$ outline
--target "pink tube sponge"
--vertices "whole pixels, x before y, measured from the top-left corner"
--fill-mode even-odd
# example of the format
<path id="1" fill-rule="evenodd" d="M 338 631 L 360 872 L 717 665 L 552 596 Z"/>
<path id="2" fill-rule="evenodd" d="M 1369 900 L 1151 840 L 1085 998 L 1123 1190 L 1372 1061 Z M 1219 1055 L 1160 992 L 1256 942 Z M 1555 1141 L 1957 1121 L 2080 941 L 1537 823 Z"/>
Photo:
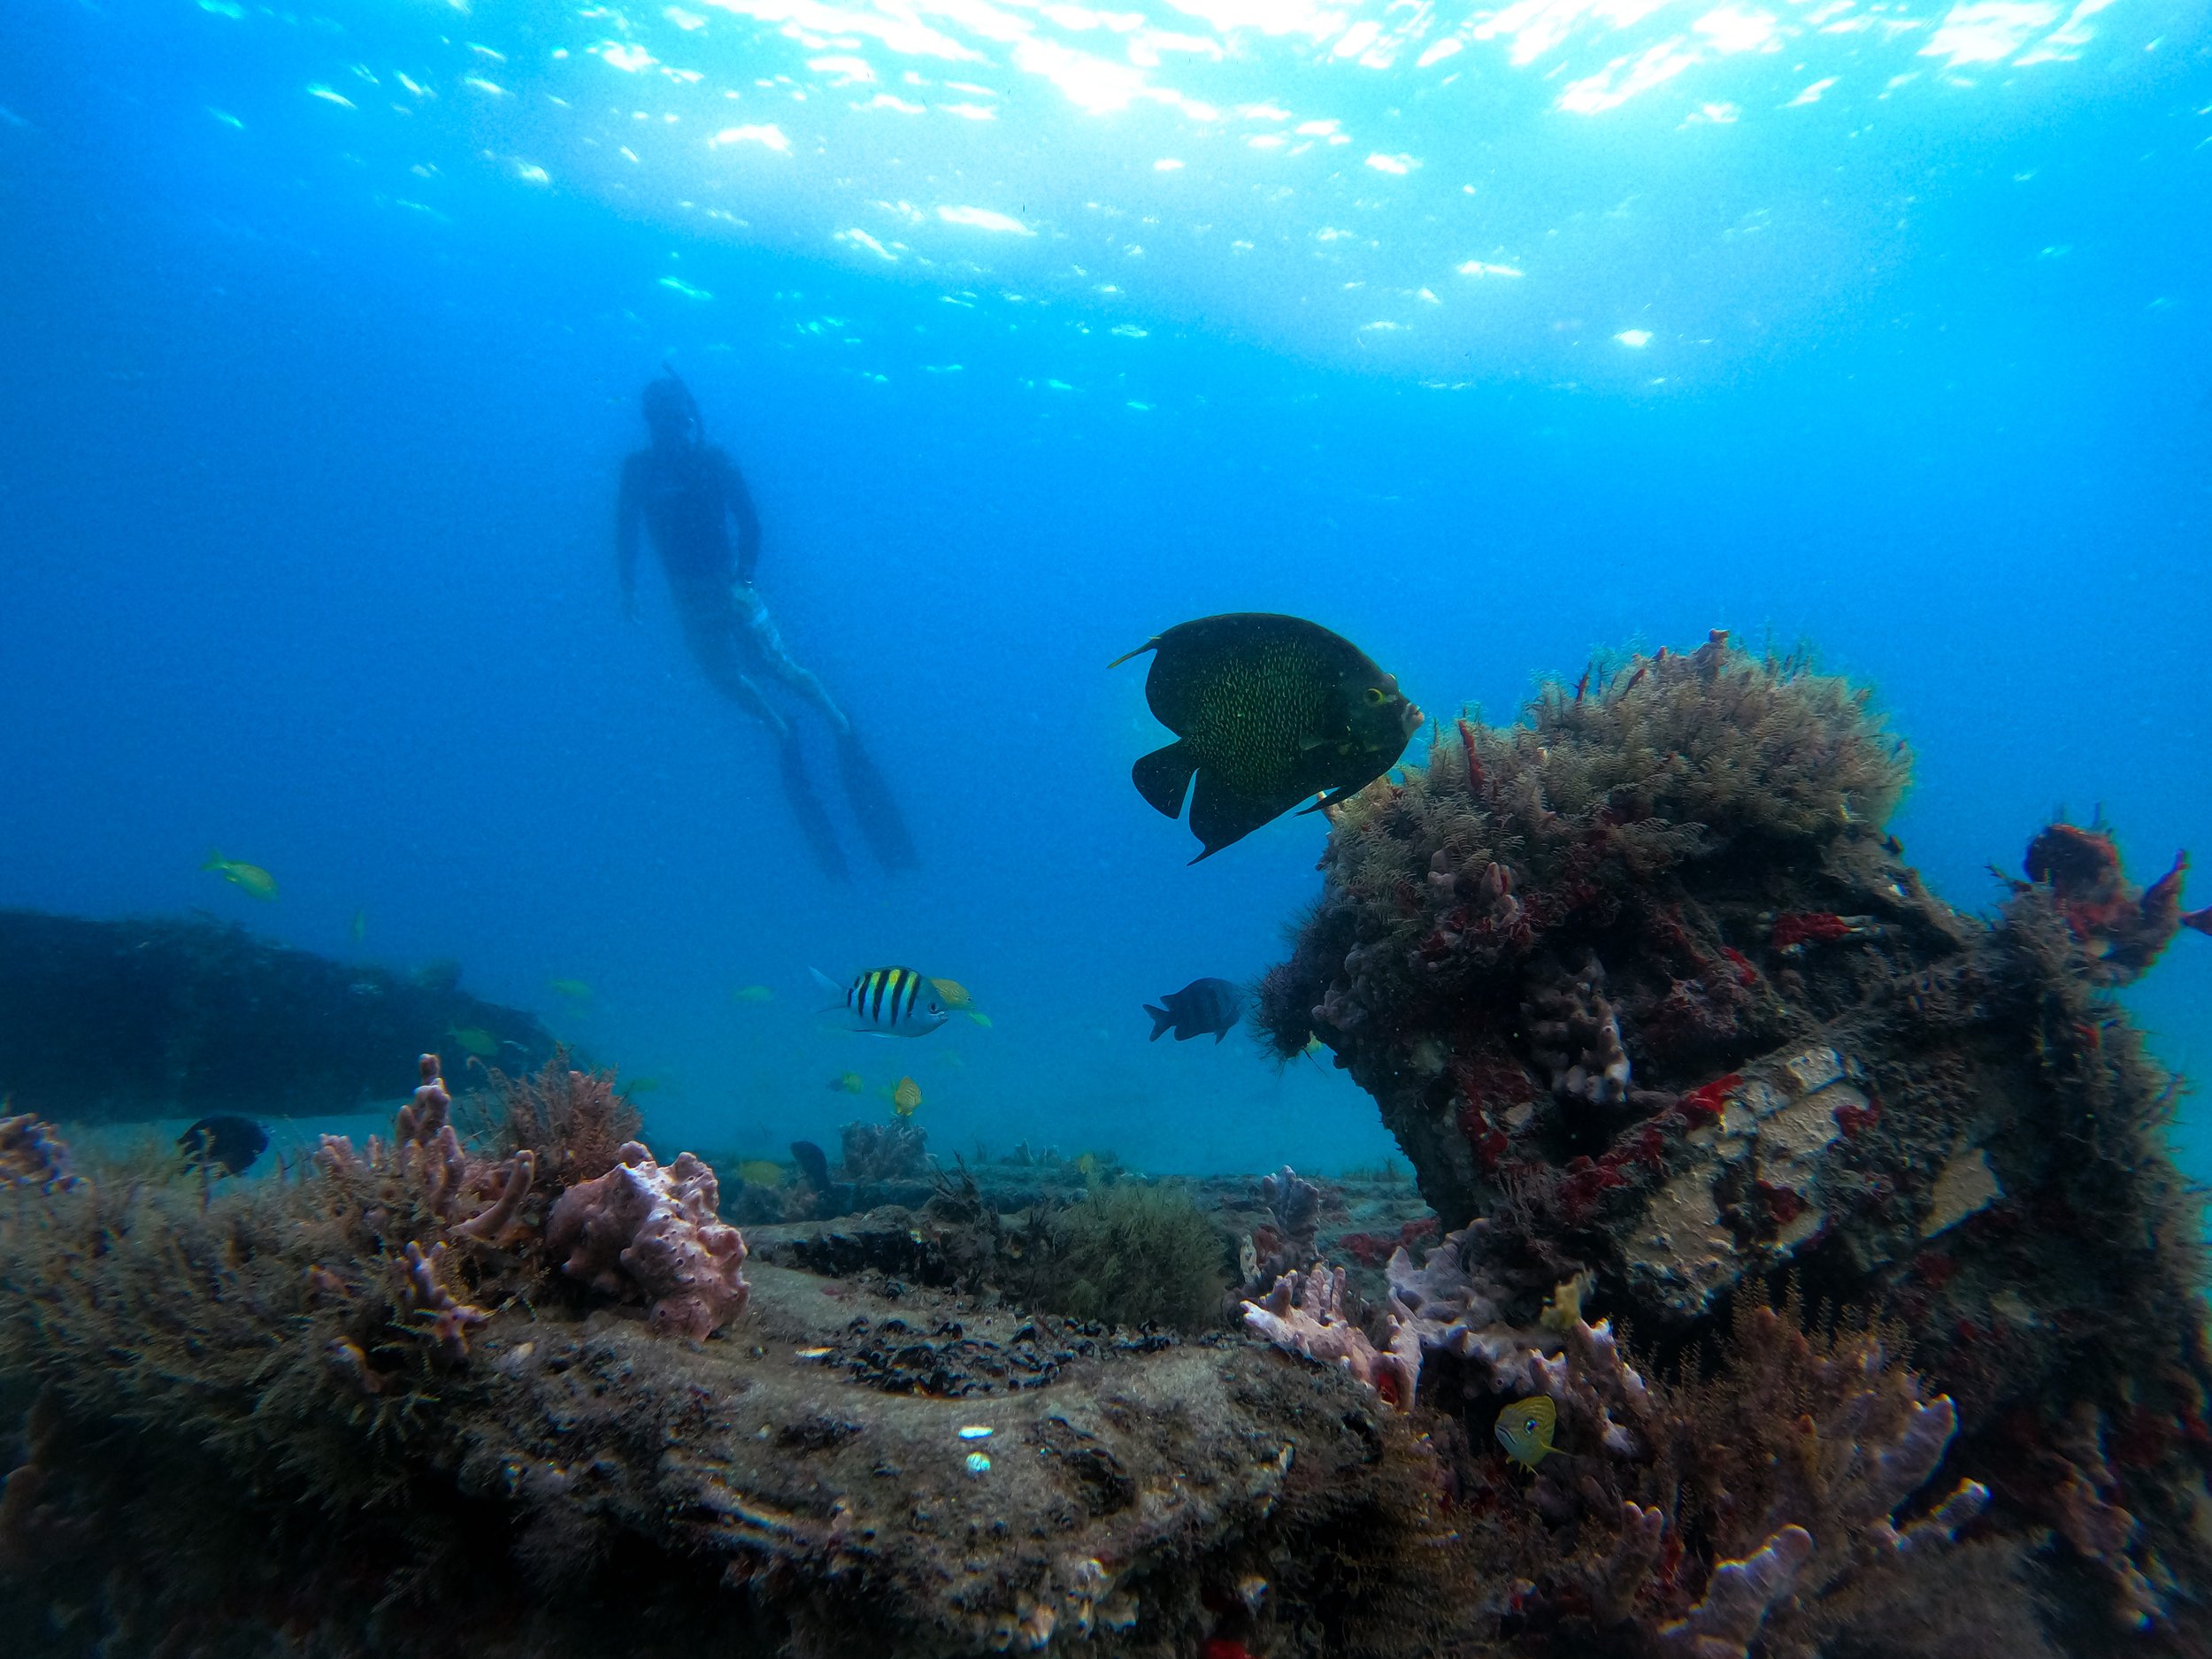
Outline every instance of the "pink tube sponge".
<path id="1" fill-rule="evenodd" d="M 703 1340 L 742 1311 L 749 1293 L 741 1270 L 748 1251 L 739 1231 L 718 1219 L 718 1184 L 711 1167 L 687 1151 L 666 1168 L 656 1164 L 645 1145 L 634 1141 L 622 1147 L 620 1164 L 597 1179 L 567 1189 L 553 1206 L 546 1225 L 546 1243 L 553 1254 L 567 1253 L 564 1271 L 606 1295 L 638 1294 L 650 1302 L 650 1323 L 656 1331 Z"/>

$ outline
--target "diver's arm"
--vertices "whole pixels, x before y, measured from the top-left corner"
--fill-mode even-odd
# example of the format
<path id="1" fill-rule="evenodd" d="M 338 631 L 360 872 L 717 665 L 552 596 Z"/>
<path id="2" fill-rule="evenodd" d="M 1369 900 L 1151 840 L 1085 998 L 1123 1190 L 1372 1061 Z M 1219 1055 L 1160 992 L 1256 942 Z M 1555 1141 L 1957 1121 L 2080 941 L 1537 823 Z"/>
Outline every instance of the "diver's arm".
<path id="1" fill-rule="evenodd" d="M 616 531 L 616 560 L 624 616 L 634 615 L 636 572 L 642 515 L 639 457 L 626 458 L 622 467 Z"/>
<path id="2" fill-rule="evenodd" d="M 736 465 L 725 455 L 721 457 L 726 501 L 737 527 L 736 566 L 738 581 L 747 586 L 752 585 L 761 544 L 761 530 L 758 517 L 746 485 Z"/>

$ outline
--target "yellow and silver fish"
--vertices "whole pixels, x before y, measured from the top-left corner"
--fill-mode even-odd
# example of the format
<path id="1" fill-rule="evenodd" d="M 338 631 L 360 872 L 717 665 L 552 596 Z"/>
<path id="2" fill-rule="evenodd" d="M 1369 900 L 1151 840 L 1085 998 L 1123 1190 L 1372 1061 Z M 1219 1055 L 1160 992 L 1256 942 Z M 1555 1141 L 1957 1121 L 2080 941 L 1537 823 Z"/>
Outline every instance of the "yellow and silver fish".
<path id="1" fill-rule="evenodd" d="M 219 874 L 224 879 L 255 898 L 272 902 L 279 895 L 276 879 L 265 868 L 242 861 L 224 859 L 217 851 L 211 851 L 202 868 Z"/>
<path id="2" fill-rule="evenodd" d="M 1494 1427 L 1495 1437 L 1510 1461 L 1533 1471 L 1545 1456 L 1556 1450 L 1552 1439 L 1556 1424 L 1556 1405 L 1549 1396 L 1533 1395 L 1511 1403 L 1500 1413 Z"/>
<path id="3" fill-rule="evenodd" d="M 733 1002 L 743 1003 L 764 1003 L 773 1000 L 773 991 L 764 985 L 753 984 L 733 989 L 731 995 Z"/>
<path id="4" fill-rule="evenodd" d="M 949 1016 L 942 999 L 926 978 L 910 968 L 895 966 L 868 971 L 856 976 L 849 987 L 842 987 L 818 971 L 812 971 L 818 982 L 841 999 L 840 1005 L 849 1016 L 851 1029 L 870 1034 L 914 1037 L 927 1034 L 941 1026 Z"/>
<path id="5" fill-rule="evenodd" d="M 480 1059 L 488 1059 L 496 1056 L 500 1048 L 500 1041 L 495 1033 L 485 1028 L 472 1026 L 465 1028 L 449 1028 L 446 1034 L 463 1050 Z"/>
<path id="6" fill-rule="evenodd" d="M 864 1080 L 859 1073 L 847 1071 L 830 1080 L 827 1086 L 833 1092 L 857 1094 L 863 1091 Z"/>
<path id="7" fill-rule="evenodd" d="M 911 1077 L 902 1077 L 893 1090 L 892 1098 L 894 1113 L 901 1118 L 910 1118 L 922 1102 L 922 1093 L 919 1087 Z"/>

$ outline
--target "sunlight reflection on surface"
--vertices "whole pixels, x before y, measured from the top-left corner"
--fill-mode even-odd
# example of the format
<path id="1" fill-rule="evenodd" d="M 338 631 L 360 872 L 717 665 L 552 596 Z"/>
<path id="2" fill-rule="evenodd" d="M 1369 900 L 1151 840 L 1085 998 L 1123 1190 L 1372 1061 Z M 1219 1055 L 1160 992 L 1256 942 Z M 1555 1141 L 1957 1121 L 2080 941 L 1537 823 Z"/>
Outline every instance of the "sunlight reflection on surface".
<path id="1" fill-rule="evenodd" d="M 1531 0 L 1471 8 L 1417 0 L 1148 0 L 1102 9 L 1051 0 L 697 0 L 655 9 L 606 6 L 469 18 L 490 41 L 455 40 L 379 9 L 296 81 L 332 121 L 390 125 L 420 178 L 479 156 L 504 184 L 601 198 L 687 234 L 792 250 L 884 278 L 960 289 L 1123 304 L 1148 321 L 1230 305 L 1267 334 L 1416 373 L 1554 350 L 1553 374 L 1582 374 L 1621 334 L 1581 320 L 1632 309 L 1722 250 L 1746 282 L 1772 281 L 1755 307 L 1772 324 L 1816 302 L 1820 283 L 1785 283 L 1773 254 L 1752 255 L 1743 227 L 1809 258 L 1895 230 L 1885 148 L 1999 80 L 2027 98 L 2064 98 L 2068 65 L 2142 50 L 2145 41 L 2112 35 L 2121 19 L 2154 34 L 2162 0 Z M 1718 361 L 1743 336 L 1717 311 L 1680 325 Z M 280 14 L 203 0 L 211 29 L 274 27 Z M 1873 184 L 1859 202 L 1812 180 L 1850 167 Z M 467 208 L 410 191 L 408 204 L 451 223 Z M 2002 118 L 2032 127 L 2036 111 L 2013 96 Z M 660 284 L 664 291 L 701 297 L 713 286 Z"/>

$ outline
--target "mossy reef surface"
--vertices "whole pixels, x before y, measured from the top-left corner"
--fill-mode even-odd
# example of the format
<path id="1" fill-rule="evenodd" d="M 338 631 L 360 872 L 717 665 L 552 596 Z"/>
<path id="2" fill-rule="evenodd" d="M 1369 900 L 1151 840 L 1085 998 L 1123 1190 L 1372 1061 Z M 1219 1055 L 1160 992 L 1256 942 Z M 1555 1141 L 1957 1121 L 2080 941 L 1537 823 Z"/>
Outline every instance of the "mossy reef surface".
<path id="1" fill-rule="evenodd" d="M 0 1632 L 25 1659 L 792 1655 L 793 1659 L 1066 1652 L 1166 1659 L 1446 1655 L 1489 1659 L 1847 1659 L 2212 1655 L 2212 1390 L 2196 1208 L 2162 1144 L 2177 1092 L 2109 996 L 2184 928 L 2179 868 L 2139 889 L 2101 827 L 2050 826 L 1993 918 L 1962 915 L 1927 894 L 1882 826 L 1909 768 L 1855 687 L 1716 638 L 1693 652 L 1626 657 L 1545 693 L 1515 727 L 1447 723 L 1425 761 L 1335 810 L 1319 901 L 1262 987 L 1258 1018 L 1285 1056 L 1318 1036 L 1379 1102 L 1417 1181 L 1112 1187 L 1012 1214 L 964 1171 L 914 1171 L 921 1148 L 849 1135 L 841 1174 L 811 1147 L 803 1187 L 726 1191 L 695 1157 L 659 1164 L 611 1079 L 555 1064 L 456 1104 L 430 1059 L 388 1141 L 334 1142 L 282 1181 L 139 1180 L 73 1170 L 45 1125 L 0 1118 L 0 1412 L 15 1428 L 0 1505 Z"/>

